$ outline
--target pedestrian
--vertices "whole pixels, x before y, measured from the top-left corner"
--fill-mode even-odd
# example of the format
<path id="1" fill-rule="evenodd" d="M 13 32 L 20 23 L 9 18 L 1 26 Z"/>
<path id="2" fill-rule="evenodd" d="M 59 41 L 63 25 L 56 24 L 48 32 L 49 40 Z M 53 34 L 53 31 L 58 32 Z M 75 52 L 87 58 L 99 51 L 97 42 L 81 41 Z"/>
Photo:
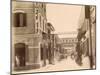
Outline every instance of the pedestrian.
<path id="1" fill-rule="evenodd" d="M 19 57 L 17 54 L 15 57 L 15 63 L 16 67 L 19 67 L 20 66 L 20 62 Z"/>
<path id="2" fill-rule="evenodd" d="M 82 64 L 82 51 L 80 47 L 80 43 L 78 41 L 76 48 L 77 55 L 76 62 L 77 64 L 81 66 Z"/>

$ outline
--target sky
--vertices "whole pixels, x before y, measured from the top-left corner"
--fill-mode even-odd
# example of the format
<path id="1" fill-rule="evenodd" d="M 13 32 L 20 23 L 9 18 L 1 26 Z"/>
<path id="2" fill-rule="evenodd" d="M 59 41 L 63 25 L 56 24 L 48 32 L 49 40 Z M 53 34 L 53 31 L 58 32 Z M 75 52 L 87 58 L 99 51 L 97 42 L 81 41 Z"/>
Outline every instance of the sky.
<path id="1" fill-rule="evenodd" d="M 47 18 L 48 22 L 49 22 L 53 25 L 55 29 L 55 33 L 64 32 L 70 32 L 77 31 L 79 19 L 81 11 L 82 6 L 78 5 L 73 5 L 59 4 L 47 4 Z"/>

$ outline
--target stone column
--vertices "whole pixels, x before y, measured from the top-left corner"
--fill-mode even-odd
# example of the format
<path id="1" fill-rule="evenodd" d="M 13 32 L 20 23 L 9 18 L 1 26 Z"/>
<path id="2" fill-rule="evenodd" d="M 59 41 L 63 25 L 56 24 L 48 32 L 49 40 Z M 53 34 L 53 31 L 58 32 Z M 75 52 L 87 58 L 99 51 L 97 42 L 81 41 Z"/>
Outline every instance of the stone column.
<path id="1" fill-rule="evenodd" d="M 39 68 L 40 66 L 40 44 L 38 40 L 38 38 L 34 38 L 30 40 L 31 42 L 29 46 L 29 64 L 33 66 L 35 68 Z"/>

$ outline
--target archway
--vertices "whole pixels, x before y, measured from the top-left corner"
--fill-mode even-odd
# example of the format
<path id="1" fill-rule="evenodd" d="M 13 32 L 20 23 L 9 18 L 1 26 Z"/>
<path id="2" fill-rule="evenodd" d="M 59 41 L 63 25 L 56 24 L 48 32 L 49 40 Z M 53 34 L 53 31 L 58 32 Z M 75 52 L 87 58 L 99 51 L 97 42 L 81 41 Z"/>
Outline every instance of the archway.
<path id="1" fill-rule="evenodd" d="M 20 67 L 25 66 L 25 61 L 26 57 L 25 59 L 26 46 L 24 43 L 19 43 L 15 44 L 15 67 Z"/>

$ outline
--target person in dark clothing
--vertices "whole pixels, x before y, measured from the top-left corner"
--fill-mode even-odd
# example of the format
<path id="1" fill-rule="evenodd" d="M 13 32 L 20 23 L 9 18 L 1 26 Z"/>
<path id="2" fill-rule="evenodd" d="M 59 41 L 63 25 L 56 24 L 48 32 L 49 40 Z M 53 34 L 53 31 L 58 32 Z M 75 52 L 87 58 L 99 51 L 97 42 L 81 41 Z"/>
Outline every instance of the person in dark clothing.
<path id="1" fill-rule="evenodd" d="M 80 43 L 78 41 L 76 48 L 77 55 L 76 62 L 77 64 L 81 66 L 82 64 L 82 51 L 80 47 Z"/>

